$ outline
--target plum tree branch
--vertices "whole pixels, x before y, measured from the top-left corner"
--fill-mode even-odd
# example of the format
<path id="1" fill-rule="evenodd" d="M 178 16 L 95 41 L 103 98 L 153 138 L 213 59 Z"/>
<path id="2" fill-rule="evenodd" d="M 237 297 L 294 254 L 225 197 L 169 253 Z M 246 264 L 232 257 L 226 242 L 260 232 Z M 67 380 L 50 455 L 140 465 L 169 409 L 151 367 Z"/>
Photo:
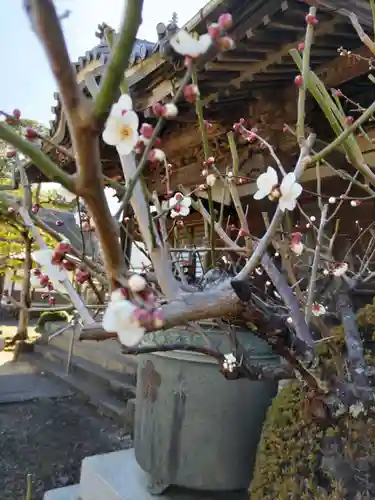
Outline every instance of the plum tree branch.
<path id="1" fill-rule="evenodd" d="M 104 184 L 98 137 L 99 131 L 94 122 L 92 112 L 92 106 L 81 91 L 76 80 L 76 76 L 69 58 L 64 38 L 58 17 L 52 1 L 48 0 L 27 0 L 26 6 L 33 25 L 46 51 L 52 70 L 57 81 L 72 141 L 72 149 L 76 154 L 77 174 L 74 179 L 74 188 L 68 188 L 83 198 L 94 221 L 101 246 L 106 266 L 112 286 L 122 277 L 125 268 L 125 264 L 119 241 L 119 230 L 110 212 L 104 192 Z"/>
<path id="2" fill-rule="evenodd" d="M 115 99 L 124 77 L 124 73 L 128 65 L 129 58 L 132 51 L 135 38 L 142 20 L 143 0 L 134 0 L 125 2 L 125 6 L 122 24 L 118 40 L 116 45 L 112 51 L 111 59 L 109 63 L 105 74 L 103 77 L 98 95 L 96 97 L 92 114 L 93 118 L 99 127 L 103 124 L 111 106 Z"/>
<path id="3" fill-rule="evenodd" d="M 24 139 L 14 131 L 12 127 L 2 122 L 0 124 L 0 138 L 7 142 L 34 162 L 45 176 L 48 177 L 51 181 L 59 183 L 70 191 L 74 192 L 74 185 L 72 177 L 61 169 L 45 154 L 38 148 L 34 146 L 31 142 Z"/>
<path id="4" fill-rule="evenodd" d="M 323 237 L 327 218 L 328 208 L 328 204 L 325 204 L 321 212 L 321 217 L 320 222 L 315 249 L 308 290 L 305 312 L 305 318 L 307 325 L 311 321 L 312 309 L 314 298 L 318 268 L 320 260 L 320 254 Z"/>

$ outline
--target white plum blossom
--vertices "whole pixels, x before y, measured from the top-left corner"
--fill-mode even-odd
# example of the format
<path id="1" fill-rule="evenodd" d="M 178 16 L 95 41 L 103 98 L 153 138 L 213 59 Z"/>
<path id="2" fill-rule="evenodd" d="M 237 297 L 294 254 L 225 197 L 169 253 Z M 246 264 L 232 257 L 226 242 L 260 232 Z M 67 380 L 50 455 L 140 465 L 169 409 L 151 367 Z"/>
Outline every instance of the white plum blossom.
<path id="1" fill-rule="evenodd" d="M 131 291 L 135 293 L 137 293 L 143 291 L 147 285 L 147 283 L 145 279 L 140 275 L 136 273 L 135 272 L 128 280 L 128 286 Z"/>
<path id="2" fill-rule="evenodd" d="M 151 162 L 155 162 L 162 163 L 166 161 L 166 156 L 163 150 L 162 150 L 158 148 L 155 148 L 151 150 L 149 156 L 149 161 Z"/>
<path id="3" fill-rule="evenodd" d="M 137 114 L 132 109 L 132 102 L 130 96 L 125 94 L 120 97 L 118 102 L 113 105 L 102 135 L 103 141 L 109 145 L 117 147 L 119 154 L 124 155 L 130 154 L 134 149 L 139 138 L 138 130 L 139 120 Z"/>
<path id="4" fill-rule="evenodd" d="M 163 116 L 170 118 L 176 117 L 178 114 L 178 110 L 177 106 L 173 103 L 166 103 L 164 106 L 164 112 Z"/>
<path id="5" fill-rule="evenodd" d="M 191 199 L 190 197 L 186 196 L 179 192 L 177 192 L 174 197 L 170 199 L 169 203 L 169 207 L 171 208 L 170 216 L 173 218 L 180 216 L 186 216 L 190 213 Z"/>
<path id="6" fill-rule="evenodd" d="M 295 209 L 297 201 L 296 202 L 297 198 L 301 195 L 302 191 L 302 186 L 296 182 L 296 178 L 294 173 L 288 173 L 284 178 L 280 186 L 280 191 L 281 195 L 279 199 L 279 206 L 282 211 L 289 210 L 291 211 Z"/>
<path id="7" fill-rule="evenodd" d="M 140 323 L 135 314 L 138 309 L 133 303 L 125 299 L 120 290 L 117 290 L 112 293 L 110 302 L 103 317 L 103 321 L 102 324 L 105 331 L 110 332 L 116 332 L 121 343 L 126 346 L 136 346 L 142 339 L 146 330 Z"/>
<path id="8" fill-rule="evenodd" d="M 291 241 L 290 248 L 293 253 L 298 256 L 300 256 L 303 252 L 304 248 L 304 244 L 302 242 L 302 233 L 298 232 L 295 232 L 291 234 Z"/>
<path id="9" fill-rule="evenodd" d="M 216 182 L 216 176 L 213 174 L 208 174 L 206 178 L 206 182 L 208 186 L 213 187 Z"/>
<path id="10" fill-rule="evenodd" d="M 350 413 L 352 417 L 357 418 L 361 413 L 365 413 L 365 408 L 362 402 L 360 401 L 356 403 L 349 406 L 349 413 Z"/>
<path id="11" fill-rule="evenodd" d="M 290 245 L 291 250 L 295 255 L 300 256 L 303 252 L 304 248 L 304 244 L 300 242 L 292 242 L 291 247 Z"/>
<path id="12" fill-rule="evenodd" d="M 347 272 L 348 268 L 348 264 L 347 263 L 343 263 L 338 265 L 332 270 L 332 274 L 337 277 L 339 277 L 343 275 Z"/>
<path id="13" fill-rule="evenodd" d="M 212 43 L 212 40 L 209 34 L 205 34 L 201 36 L 197 39 L 195 38 L 185 30 L 180 30 L 171 38 L 170 43 L 173 49 L 178 53 L 185 56 L 189 56 L 193 58 L 196 58 L 203 54 L 207 52 Z"/>
<path id="14" fill-rule="evenodd" d="M 223 368 L 228 371 L 231 372 L 233 372 L 235 367 L 238 365 L 237 360 L 233 353 L 229 353 L 224 355 Z"/>
<path id="15" fill-rule="evenodd" d="M 325 314 L 326 312 L 326 308 L 321 304 L 313 304 L 311 309 L 313 315 L 318 317 Z"/>
<path id="16" fill-rule="evenodd" d="M 254 199 L 259 200 L 265 198 L 267 195 L 271 199 L 279 198 L 279 206 L 282 211 L 289 210 L 294 210 L 296 205 L 296 201 L 302 192 L 302 186 L 296 182 L 296 178 L 294 173 L 288 173 L 282 180 L 280 187 L 278 187 L 278 178 L 276 170 L 272 167 L 269 166 L 266 172 L 260 175 L 256 181 L 258 189 L 254 195 Z"/>
<path id="17" fill-rule="evenodd" d="M 258 177 L 256 182 L 258 190 L 256 192 L 253 197 L 256 201 L 262 199 L 271 194 L 278 184 L 278 178 L 277 173 L 275 169 L 269 166 L 266 172 L 262 174 Z"/>

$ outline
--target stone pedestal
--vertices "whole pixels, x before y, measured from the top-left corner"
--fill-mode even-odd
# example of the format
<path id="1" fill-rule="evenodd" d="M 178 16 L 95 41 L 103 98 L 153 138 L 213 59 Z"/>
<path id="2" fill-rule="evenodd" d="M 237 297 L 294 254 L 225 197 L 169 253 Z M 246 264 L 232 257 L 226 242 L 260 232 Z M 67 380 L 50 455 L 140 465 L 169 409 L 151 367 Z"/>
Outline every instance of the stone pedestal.
<path id="1" fill-rule="evenodd" d="M 158 498 L 148 492 L 148 476 L 136 462 L 133 449 L 131 449 L 89 457 L 83 460 L 82 464 L 80 484 L 50 491 L 45 494 L 44 500 L 153 500 Z M 172 488 L 160 496 L 160 500 L 248 500 L 248 493 L 244 491 L 240 492 L 226 492 L 216 493 L 191 491 Z"/>

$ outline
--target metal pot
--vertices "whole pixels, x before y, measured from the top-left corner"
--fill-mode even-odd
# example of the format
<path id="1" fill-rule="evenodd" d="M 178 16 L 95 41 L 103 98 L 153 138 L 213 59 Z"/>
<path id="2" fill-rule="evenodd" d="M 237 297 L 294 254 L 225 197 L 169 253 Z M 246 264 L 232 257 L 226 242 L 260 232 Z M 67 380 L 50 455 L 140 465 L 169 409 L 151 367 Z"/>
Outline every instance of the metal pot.
<path id="1" fill-rule="evenodd" d="M 170 484 L 200 490 L 238 490 L 249 486 L 256 452 L 266 411 L 277 391 L 277 384 L 272 382 L 240 380 L 227 381 L 219 371 L 217 362 L 201 354 L 181 352 L 171 352 L 139 356 L 137 383 L 135 425 L 135 454 L 138 464 L 158 482 L 165 485 Z M 270 352 L 268 346 L 246 331 L 246 338 L 252 340 L 251 353 L 255 362 L 279 362 Z"/>

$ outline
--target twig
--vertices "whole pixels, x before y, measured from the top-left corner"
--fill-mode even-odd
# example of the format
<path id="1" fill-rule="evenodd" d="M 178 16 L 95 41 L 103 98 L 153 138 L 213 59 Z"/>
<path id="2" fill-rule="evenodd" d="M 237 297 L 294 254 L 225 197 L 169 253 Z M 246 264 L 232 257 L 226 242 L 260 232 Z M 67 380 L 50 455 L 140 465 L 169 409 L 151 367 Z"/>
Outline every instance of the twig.
<path id="1" fill-rule="evenodd" d="M 268 229 L 257 245 L 255 250 L 242 270 L 238 274 L 236 278 L 240 280 L 251 274 L 258 264 L 261 257 L 264 253 L 279 227 L 284 215 L 279 206 L 278 206 Z M 315 137 L 312 133 L 305 142 L 301 149 L 300 155 L 294 171 L 297 181 L 300 178 L 309 162 L 309 156 L 308 156 L 315 138 Z"/>
<path id="2" fill-rule="evenodd" d="M 232 131 L 229 131 L 227 135 L 229 145 L 231 154 L 233 171 L 234 176 L 238 176 L 239 172 L 239 159 L 237 147 L 235 142 L 234 135 Z"/>
<path id="3" fill-rule="evenodd" d="M 126 7 L 124 12 L 122 25 L 117 43 L 112 52 L 112 56 L 102 80 L 100 90 L 95 100 L 93 111 L 93 118 L 99 127 L 103 124 L 106 117 L 124 78 L 124 73 L 128 65 L 129 58 L 132 51 L 135 38 L 142 20 L 142 16 L 143 0 L 134 0 L 125 2 Z"/>
<path id="4" fill-rule="evenodd" d="M 9 143 L 28 157 L 35 163 L 44 175 L 52 181 L 56 182 L 62 185 L 70 191 L 75 192 L 73 181 L 70 175 L 66 173 L 61 169 L 46 155 L 38 148 L 34 146 L 31 142 L 24 139 L 19 135 L 9 126 L 2 121 L 0 124 L 0 138 Z"/>
<path id="5" fill-rule="evenodd" d="M 302 147 L 305 136 L 305 111 L 306 99 L 307 81 L 310 68 L 310 54 L 314 31 L 314 26 L 312 23 L 307 25 L 303 52 L 302 73 L 302 83 L 299 89 L 297 112 L 297 122 L 296 131 L 298 143 Z M 309 15 L 314 16 L 316 15 L 316 7 L 310 7 Z"/>
<path id="6" fill-rule="evenodd" d="M 120 206 L 115 216 L 117 220 L 123 209 L 129 202 L 132 196 L 133 191 L 137 183 L 144 171 L 148 163 L 148 156 L 156 140 L 160 133 L 165 122 L 165 118 L 160 117 L 156 125 L 152 136 L 150 140 L 143 153 L 133 177 L 129 179 L 125 195 L 121 201 Z M 183 90 L 185 86 L 189 81 L 191 79 L 192 69 L 188 69 L 181 83 L 181 84 L 172 101 L 174 103 L 178 102 L 179 99 L 183 93 Z"/>
<path id="7" fill-rule="evenodd" d="M 69 190 L 76 193 L 84 199 L 90 213 L 93 218 L 102 249 L 107 271 L 112 284 L 121 281 L 125 266 L 121 248 L 118 238 L 118 228 L 110 212 L 104 192 L 104 187 L 98 137 L 100 130 L 92 115 L 92 107 L 81 91 L 76 80 L 76 76 L 69 58 L 61 26 L 53 4 L 50 0 L 28 0 L 27 9 L 33 25 L 46 51 L 52 70 L 57 81 L 72 140 L 72 146 L 77 158 L 77 174 L 73 180 L 69 177 Z"/>
<path id="8" fill-rule="evenodd" d="M 325 204 L 321 212 L 321 217 L 320 222 L 315 249 L 308 290 L 305 312 L 305 320 L 308 325 L 311 320 L 313 301 L 314 303 L 314 295 L 315 291 L 318 268 L 320 260 L 320 252 L 326 221 L 328 210 L 328 204 Z"/>
<path id="9" fill-rule="evenodd" d="M 210 147 L 208 139 L 206 127 L 204 119 L 202 102 L 198 91 L 198 95 L 196 96 L 195 109 L 202 138 L 202 142 L 205 160 L 207 160 L 211 155 Z M 212 195 L 212 188 L 209 186 L 207 191 L 208 195 L 208 202 L 211 222 L 210 225 L 211 262 L 211 266 L 215 266 L 215 232 L 214 228 L 215 224 L 215 216 L 213 200 Z M 192 76 L 193 84 L 198 87 L 198 80 L 197 73 L 193 71 Z"/>
<path id="10" fill-rule="evenodd" d="M 349 13 L 346 9 L 342 9 L 348 16 L 351 22 L 353 27 L 357 33 L 357 34 L 360 39 L 375 56 L 375 44 L 373 40 L 367 35 L 360 24 L 358 19 L 356 15 L 352 12 Z M 373 10 L 373 14 L 374 16 L 374 12 Z"/>

